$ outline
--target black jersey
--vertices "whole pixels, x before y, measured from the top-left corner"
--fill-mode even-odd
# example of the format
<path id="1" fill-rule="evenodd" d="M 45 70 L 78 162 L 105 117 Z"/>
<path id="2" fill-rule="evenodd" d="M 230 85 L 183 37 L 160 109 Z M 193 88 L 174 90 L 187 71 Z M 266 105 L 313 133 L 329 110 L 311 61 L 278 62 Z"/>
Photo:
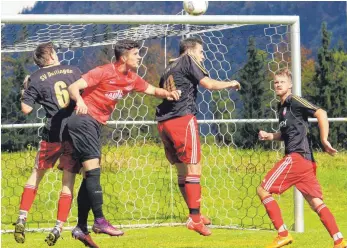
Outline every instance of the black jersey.
<path id="1" fill-rule="evenodd" d="M 162 121 L 167 120 L 172 118 L 186 115 L 191 114 L 195 115 L 198 109 L 197 106 L 196 101 L 198 89 L 198 85 L 201 79 L 208 75 L 208 73 L 204 67 L 191 55 L 185 54 L 171 62 L 165 70 L 160 80 L 159 86 L 169 91 L 177 90 L 181 90 L 181 95 L 179 101 L 169 101 L 165 99 L 163 101 L 156 109 L 156 121 Z"/>
<path id="2" fill-rule="evenodd" d="M 49 142 L 60 142 L 62 138 L 61 135 L 63 131 L 66 118 L 72 114 L 76 103 L 70 99 L 67 87 L 76 81 L 81 78 L 81 72 L 77 67 L 66 65 L 58 65 L 56 66 L 41 68 L 35 72 L 30 77 L 30 81 L 28 89 L 26 89 L 23 95 L 22 102 L 32 107 L 37 103 L 43 106 L 47 119 L 43 133 L 43 139 Z"/>
<path id="3" fill-rule="evenodd" d="M 303 98 L 293 95 L 289 95 L 286 99 L 284 103 L 278 105 L 279 122 L 281 134 L 281 137 L 285 144 L 285 154 L 289 154 L 294 152 L 299 153 L 305 158 L 309 160 L 314 161 L 312 150 L 312 145 L 310 136 L 309 129 L 308 117 L 314 117 L 314 114 L 319 108 Z"/>

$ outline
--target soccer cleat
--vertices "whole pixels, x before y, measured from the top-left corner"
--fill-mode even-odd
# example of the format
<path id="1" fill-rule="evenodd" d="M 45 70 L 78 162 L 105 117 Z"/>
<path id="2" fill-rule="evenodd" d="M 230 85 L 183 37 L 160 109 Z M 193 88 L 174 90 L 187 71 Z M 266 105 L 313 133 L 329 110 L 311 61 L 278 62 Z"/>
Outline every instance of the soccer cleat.
<path id="1" fill-rule="evenodd" d="M 342 240 L 339 244 L 335 245 L 334 244 L 334 248 L 347 248 L 347 242 L 344 240 Z"/>
<path id="2" fill-rule="evenodd" d="M 23 219 L 18 219 L 16 223 L 14 224 L 15 226 L 14 237 L 17 243 L 24 243 L 25 241 L 25 220 Z"/>
<path id="3" fill-rule="evenodd" d="M 194 222 L 191 218 L 189 218 L 186 225 L 188 229 L 193 230 L 204 236 L 208 236 L 212 234 L 210 230 L 205 226 L 202 220 L 198 223 Z"/>
<path id="4" fill-rule="evenodd" d="M 96 219 L 92 228 L 93 231 L 97 234 L 102 233 L 107 234 L 111 236 L 121 236 L 125 233 L 124 232 L 114 227 L 104 218 L 99 218 L 97 219 Z"/>
<path id="5" fill-rule="evenodd" d="M 56 229 L 58 228 L 53 228 L 46 238 L 45 241 L 48 245 L 49 246 L 54 246 L 58 239 L 59 239 L 61 230 Z"/>
<path id="6" fill-rule="evenodd" d="M 80 241 L 86 246 L 90 248 L 99 248 L 97 244 L 95 244 L 88 232 L 83 232 L 81 228 L 77 226 L 72 230 L 72 236 L 74 239 L 78 239 Z"/>
<path id="7" fill-rule="evenodd" d="M 200 215 L 200 219 L 201 219 L 204 225 L 210 225 L 211 224 L 211 220 L 207 217 L 203 215 Z"/>
<path id="8" fill-rule="evenodd" d="M 279 235 L 277 236 L 271 244 L 266 247 L 267 248 L 277 248 L 282 247 L 286 245 L 291 244 L 293 241 L 293 239 L 291 235 L 289 234 L 287 235 L 289 236 L 283 237 Z"/>

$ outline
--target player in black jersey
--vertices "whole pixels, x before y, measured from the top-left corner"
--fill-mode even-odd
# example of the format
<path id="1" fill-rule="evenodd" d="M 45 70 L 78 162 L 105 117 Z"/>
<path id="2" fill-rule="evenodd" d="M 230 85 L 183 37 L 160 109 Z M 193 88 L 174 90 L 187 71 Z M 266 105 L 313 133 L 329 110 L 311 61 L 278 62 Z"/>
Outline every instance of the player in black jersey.
<path id="1" fill-rule="evenodd" d="M 326 111 L 314 105 L 306 100 L 291 93 L 292 83 L 292 79 L 291 72 L 287 69 L 283 69 L 276 74 L 274 80 L 274 86 L 276 94 L 280 97 L 280 101 L 278 109 L 280 132 L 274 133 L 268 133 L 264 131 L 259 131 L 259 138 L 262 140 L 283 140 L 285 145 L 285 157 L 275 165 L 265 177 L 260 186 L 258 187 L 257 192 L 265 207 L 267 212 L 275 227 L 278 231 L 278 235 L 268 248 L 274 248 L 281 247 L 293 242 L 293 238 L 288 232 L 282 218 L 279 206 L 272 196 L 271 193 L 280 194 L 295 185 L 310 205 L 313 210 L 317 212 L 323 224 L 326 228 L 334 241 L 334 248 L 346 248 L 347 244 L 339 230 L 334 217 L 324 203 L 321 188 L 316 176 L 316 165 L 313 156 L 310 139 L 308 117 L 317 117 L 320 130 L 320 138 L 326 152 L 333 156 L 337 152 L 331 145 L 328 140 L 329 126 Z"/>
<path id="2" fill-rule="evenodd" d="M 200 214 L 201 186 L 200 187 L 201 167 L 200 161 L 201 153 L 198 127 L 195 115 L 197 114 L 197 105 L 196 101 L 198 90 L 198 84 L 209 90 L 233 89 L 240 90 L 240 84 L 235 80 L 224 82 L 211 79 L 208 74 L 202 63 L 204 59 L 203 43 L 198 37 L 190 37 L 180 42 L 180 55 L 177 59 L 173 60 L 165 70 L 160 80 L 159 86 L 169 91 L 180 90 L 182 95 L 178 101 L 171 101 L 165 100 L 156 108 L 156 117 L 159 133 L 164 145 L 166 156 L 170 163 L 175 165 L 177 169 L 178 183 L 181 192 L 186 202 L 189 209 L 189 218 L 187 222 L 187 228 L 195 231 L 206 237 L 212 233 L 205 225 L 210 224 L 210 220 L 206 217 Z"/>
<path id="3" fill-rule="evenodd" d="M 71 116 L 76 103 L 70 100 L 67 87 L 81 77 L 81 72 L 77 67 L 66 65 L 60 65 L 57 54 L 52 43 L 48 42 L 39 45 L 35 50 L 33 54 L 34 61 L 41 68 L 25 79 L 24 85 L 26 86 L 21 99 L 21 109 L 24 114 L 29 114 L 33 109 L 35 103 L 42 105 L 46 114 L 46 120 L 44 128 L 43 126 L 42 138 L 36 158 L 34 169 L 25 186 L 20 205 L 19 217 L 15 225 L 14 238 L 19 243 L 24 243 L 25 239 L 25 226 L 28 213 L 31 207 L 36 195 L 38 187 L 47 169 L 52 168 L 60 157 L 59 169 L 63 170 L 62 187 L 58 204 L 57 223 L 45 240 L 49 246 L 54 245 L 59 237 L 64 223 L 67 219 L 70 210 L 73 197 L 73 188 L 76 174 L 81 170 L 81 164 L 72 157 L 73 152 L 73 148 L 71 140 L 68 134 L 65 122 L 67 117 Z M 90 243 L 92 244 L 90 237 L 86 237 L 90 239 Z"/>

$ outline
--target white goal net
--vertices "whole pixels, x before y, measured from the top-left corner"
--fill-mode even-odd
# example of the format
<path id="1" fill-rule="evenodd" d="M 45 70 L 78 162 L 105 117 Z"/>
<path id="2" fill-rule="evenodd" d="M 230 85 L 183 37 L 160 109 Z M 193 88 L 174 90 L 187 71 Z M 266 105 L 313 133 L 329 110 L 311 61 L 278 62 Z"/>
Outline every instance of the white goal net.
<path id="1" fill-rule="evenodd" d="M 258 129 L 278 130 L 275 111 L 277 104 L 271 81 L 272 73 L 283 67 L 290 67 L 294 60 L 291 53 L 291 26 L 286 24 L 266 24 L 230 24 L 226 25 L 182 24 L 146 24 L 138 25 L 116 24 L 13 24 L 2 24 L 1 64 L 2 68 L 1 98 L 2 112 L 1 162 L 2 166 L 2 231 L 12 231 L 11 224 L 16 221 L 23 187 L 32 170 L 42 127 L 45 120 L 42 107 L 38 106 L 30 116 L 25 116 L 20 113 L 19 89 L 24 77 L 37 69 L 31 58 L 32 51 L 40 43 L 53 41 L 58 49 L 58 55 L 62 64 L 75 65 L 85 72 L 99 65 L 113 61 L 113 44 L 122 39 L 136 39 L 141 45 L 140 53 L 143 58 L 138 73 L 150 83 L 156 85 L 169 59 L 178 55 L 178 41 L 187 35 L 198 36 L 203 40 L 206 59 L 204 65 L 212 78 L 220 80 L 237 79 L 242 85 L 241 93 L 225 90 L 213 92 L 200 87 L 198 100 L 199 112 L 197 116 L 200 126 L 200 137 L 202 145 L 202 212 L 211 218 L 215 227 L 271 228 L 271 224 L 256 194 L 256 189 L 267 170 L 282 156 L 280 143 L 260 143 L 257 139 Z M 179 192 L 175 170 L 165 159 L 163 148 L 158 136 L 154 119 L 155 108 L 161 100 L 138 94 L 131 94 L 117 104 L 109 122 L 102 132 L 102 171 L 101 182 L 104 192 L 104 214 L 114 224 L 124 226 L 152 226 L 184 223 L 189 213 Z M 57 203 L 61 186 L 61 173 L 54 168 L 44 178 L 39 188 L 37 197 L 29 214 L 27 224 L 30 229 L 49 228 L 55 223 Z M 66 226 L 75 226 L 77 219 L 77 209 L 75 200 Z M 75 196 L 80 183 L 80 177 L 76 177 Z M 281 203 L 291 208 L 290 204 L 284 199 Z M 288 210 L 289 221 L 294 219 Z"/>

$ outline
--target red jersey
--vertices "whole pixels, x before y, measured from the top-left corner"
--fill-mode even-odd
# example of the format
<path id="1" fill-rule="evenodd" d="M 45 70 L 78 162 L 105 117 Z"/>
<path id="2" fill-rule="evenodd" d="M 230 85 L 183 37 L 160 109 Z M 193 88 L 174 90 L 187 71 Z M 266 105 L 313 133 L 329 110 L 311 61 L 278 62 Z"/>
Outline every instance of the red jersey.
<path id="1" fill-rule="evenodd" d="M 119 100 L 123 98 L 132 91 L 143 92 L 147 89 L 148 83 L 135 73 L 130 71 L 125 75 L 117 70 L 114 65 L 112 63 L 94 68 L 81 77 L 86 81 L 88 86 L 83 92 L 82 97 L 88 108 L 88 114 L 101 123 L 105 124 Z"/>

